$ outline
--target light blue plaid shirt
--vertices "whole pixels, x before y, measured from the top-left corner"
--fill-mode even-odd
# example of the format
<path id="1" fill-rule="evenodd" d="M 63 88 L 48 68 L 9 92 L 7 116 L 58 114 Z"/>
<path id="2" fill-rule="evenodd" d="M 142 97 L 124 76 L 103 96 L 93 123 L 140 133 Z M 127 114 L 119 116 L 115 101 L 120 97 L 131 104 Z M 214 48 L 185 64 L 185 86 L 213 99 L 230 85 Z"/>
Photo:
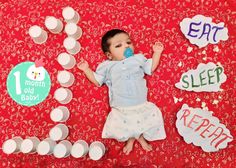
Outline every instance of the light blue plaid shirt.
<path id="1" fill-rule="evenodd" d="M 104 82 L 108 86 L 109 90 L 109 102 L 111 107 L 121 107 L 134 106 L 143 103 L 147 101 L 147 92 L 146 81 L 144 78 L 144 73 L 150 75 L 151 75 L 152 59 L 146 59 L 143 54 L 136 54 L 133 56 L 120 61 L 111 61 L 107 60 L 100 64 L 99 65 L 94 73 L 95 78 L 101 86 Z"/>

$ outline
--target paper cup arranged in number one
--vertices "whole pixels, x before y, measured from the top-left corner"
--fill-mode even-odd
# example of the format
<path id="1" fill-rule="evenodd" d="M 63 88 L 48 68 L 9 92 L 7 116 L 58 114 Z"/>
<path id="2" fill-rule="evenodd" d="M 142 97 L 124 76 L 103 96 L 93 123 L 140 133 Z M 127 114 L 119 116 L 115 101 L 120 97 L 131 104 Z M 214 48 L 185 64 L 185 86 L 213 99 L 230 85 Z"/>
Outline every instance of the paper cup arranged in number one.
<path id="1" fill-rule="evenodd" d="M 67 121 L 67 118 L 68 120 L 70 114 L 68 108 L 65 106 L 60 106 L 52 110 L 50 114 L 50 118 L 55 122 L 63 122 Z"/>
<path id="2" fill-rule="evenodd" d="M 49 17 L 46 17 L 45 21 L 45 25 L 50 32 L 56 34 L 60 33 L 61 32 L 63 28 L 63 24 L 62 21 L 52 16 L 47 16 Z"/>
<path id="3" fill-rule="evenodd" d="M 63 17 L 67 23 L 71 22 L 76 23 L 78 23 L 79 19 L 80 21 L 80 16 L 74 9 L 70 7 L 67 7 L 63 9 L 62 13 Z"/>
<path id="4" fill-rule="evenodd" d="M 55 147 L 53 153 L 56 158 L 64 158 L 69 156 L 70 155 L 71 147 L 72 149 L 72 144 L 67 140 L 62 140 L 64 141 L 60 141 Z"/>
<path id="5" fill-rule="evenodd" d="M 94 160 L 98 160 L 102 158 L 102 157 L 105 153 L 105 148 L 104 144 L 98 141 L 93 142 L 91 145 L 90 143 L 89 151 L 89 155 L 90 159 Z"/>
<path id="6" fill-rule="evenodd" d="M 64 88 L 62 87 L 60 88 L 59 88 L 55 91 L 54 96 L 54 97 L 58 102 L 62 104 L 66 104 L 70 102 L 72 98 L 72 93 L 68 88 Z"/>
<path id="7" fill-rule="evenodd" d="M 75 39 L 72 37 L 67 37 L 63 42 L 63 44 L 68 53 L 72 54 L 73 55 L 78 53 L 79 51 L 80 53 L 81 47 L 81 46 L 79 42 Z"/>
<path id="8" fill-rule="evenodd" d="M 76 158 L 79 158 L 84 156 L 88 153 L 89 147 L 87 143 L 83 140 L 79 140 L 75 142 L 72 147 L 71 151 L 71 155 Z"/>
<path id="9" fill-rule="evenodd" d="M 20 147 L 23 140 L 21 137 L 14 137 L 11 139 L 9 139 L 4 142 L 2 146 L 3 152 L 7 154 L 17 153 L 20 152 Z"/>
<path id="10" fill-rule="evenodd" d="M 65 52 L 64 52 L 60 54 L 59 54 L 57 58 L 57 60 L 61 66 L 65 69 L 70 69 L 74 67 L 76 63 L 76 61 L 74 57 L 74 56 L 71 55 Z"/>
<path id="11" fill-rule="evenodd" d="M 58 124 L 52 128 L 49 133 L 50 138 L 55 141 L 62 140 L 63 140 L 69 135 L 69 131 L 68 127 L 64 124 Z"/>
<path id="12" fill-rule="evenodd" d="M 25 139 L 24 139 L 22 143 L 21 142 L 21 147 L 20 149 L 22 153 L 29 153 L 29 154 L 37 152 L 36 151 L 36 149 L 38 145 L 40 142 L 40 140 L 36 137 L 29 137 Z"/>
<path id="13" fill-rule="evenodd" d="M 70 72 L 63 70 L 65 71 L 59 71 L 57 77 L 57 79 L 61 86 L 65 87 L 69 87 L 73 85 L 75 79 L 74 75 Z"/>
<path id="14" fill-rule="evenodd" d="M 63 158 L 67 157 L 72 153 L 73 157 L 78 158 L 85 156 L 89 150 L 89 145 L 83 140 L 79 140 L 72 145 L 70 141 L 64 139 L 69 135 L 69 131 L 68 127 L 64 124 L 58 124 L 49 131 L 49 137 L 41 141 L 36 137 L 29 137 L 23 140 L 21 137 L 14 137 L 4 142 L 2 148 L 4 153 L 8 154 L 21 152 L 30 154 L 36 152 L 40 155 L 48 155 L 53 154 L 57 158 Z M 76 63 L 74 56 L 70 54 L 77 54 L 81 49 L 81 44 L 77 41 L 82 35 L 82 29 L 76 25 L 80 19 L 80 15 L 71 7 L 64 8 L 62 13 L 63 17 L 67 23 L 65 28 L 65 32 L 67 33 L 68 37 L 64 40 L 63 45 L 68 53 L 64 52 L 64 53 L 59 54 L 57 60 L 61 66 L 65 69 L 70 69 L 74 67 Z M 75 78 L 73 74 L 65 70 L 58 72 L 57 79 L 62 87 L 57 89 L 54 94 L 54 98 L 61 104 L 66 104 L 70 102 L 73 96 L 71 90 L 63 87 L 69 87 L 73 85 Z M 29 34 L 30 36 L 36 44 L 41 44 L 46 42 L 48 35 L 46 31 L 37 25 L 34 25 L 29 28 Z M 53 109 L 50 114 L 50 118 L 55 122 L 65 122 L 69 118 L 70 112 L 66 106 L 59 106 Z M 63 24 L 61 20 L 56 18 L 52 16 L 47 16 L 44 23 L 47 29 L 52 33 L 56 34 L 60 33 L 63 29 Z M 96 141 L 90 145 L 90 155 L 91 159 L 95 160 L 99 160 L 103 156 L 105 152 L 105 146 L 100 142 Z M 22 92 L 17 86 L 16 92 L 19 96 Z M 13 74 L 19 78 L 19 72 Z M 62 140 L 57 144 L 55 142 L 59 140 Z"/>
<path id="15" fill-rule="evenodd" d="M 37 153 L 40 155 L 49 155 L 53 153 L 53 150 L 56 144 L 56 142 L 49 138 L 47 138 L 45 139 L 39 143 L 39 145 L 37 147 Z"/>
<path id="16" fill-rule="evenodd" d="M 65 27 L 65 31 L 68 36 L 73 38 L 77 40 L 78 39 L 82 36 L 82 29 L 74 23 L 67 23 Z"/>
<path id="17" fill-rule="evenodd" d="M 45 42 L 46 42 L 46 41 L 48 37 L 47 32 L 40 27 L 36 25 L 32 26 L 31 26 L 29 30 L 29 34 L 33 40 L 36 44 L 41 44 Z"/>

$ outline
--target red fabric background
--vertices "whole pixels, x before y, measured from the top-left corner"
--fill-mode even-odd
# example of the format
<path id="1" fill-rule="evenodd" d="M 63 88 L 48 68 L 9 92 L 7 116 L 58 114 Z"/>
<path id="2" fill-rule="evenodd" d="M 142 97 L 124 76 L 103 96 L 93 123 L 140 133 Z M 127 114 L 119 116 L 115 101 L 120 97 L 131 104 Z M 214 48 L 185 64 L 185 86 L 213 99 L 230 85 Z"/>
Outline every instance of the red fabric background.
<path id="1" fill-rule="evenodd" d="M 140 0 L 108 0 L 104 1 L 88 0 L 20 0 L 14 1 L 6 0 L 0 2 L 0 73 L 0 91 L 0 144 L 14 136 L 36 136 L 42 140 L 47 137 L 50 129 L 55 125 L 49 116 L 51 110 L 60 104 L 53 97 L 54 91 L 60 86 L 56 79 L 57 72 L 63 69 L 56 60 L 58 54 L 65 51 L 62 43 L 66 36 L 64 32 L 58 35 L 50 34 L 46 43 L 39 45 L 34 43 L 28 34 L 29 27 L 36 24 L 45 29 L 44 22 L 46 16 L 53 16 L 62 19 L 62 9 L 67 6 L 71 6 L 80 14 L 82 19 L 78 24 L 83 30 L 83 36 L 79 41 L 82 46 L 81 52 L 75 55 L 77 62 L 81 57 L 88 61 L 92 69 L 96 68 L 98 64 L 106 59 L 100 48 L 101 37 L 108 29 L 119 28 L 129 31 L 136 45 L 136 52 L 141 51 L 150 59 L 152 51 L 150 46 L 159 39 L 165 46 L 159 67 L 151 77 L 147 77 L 149 92 L 148 99 L 159 106 L 163 114 L 167 136 L 166 140 L 151 142 L 154 150 L 146 153 L 136 142 L 133 152 L 127 156 L 122 153 L 123 144 L 113 140 L 101 140 L 101 132 L 107 115 L 109 111 L 107 87 L 98 88 L 91 84 L 76 67 L 70 70 L 76 77 L 76 83 L 70 88 L 74 95 L 73 100 L 66 106 L 70 109 L 71 117 L 66 123 L 69 127 L 71 133 L 67 139 L 73 142 L 79 139 L 83 139 L 90 143 L 96 140 L 102 141 L 106 146 L 108 150 L 104 157 L 98 161 L 91 161 L 88 156 L 78 159 L 71 157 L 58 159 L 52 156 L 40 156 L 36 154 L 26 155 L 22 153 L 7 155 L 0 151 L 0 167 L 105 167 L 234 167 L 236 163 L 236 143 L 234 139 L 227 148 L 214 153 L 207 153 L 192 144 L 186 144 L 183 139 L 178 133 L 175 126 L 176 114 L 184 102 L 193 107 L 200 107 L 203 101 L 213 113 L 230 131 L 232 136 L 236 137 L 236 68 L 236 42 L 236 14 L 236 5 L 234 1 L 216 0 L 185 0 L 181 1 L 175 0 L 152 0 L 148 1 Z M 38 105 L 30 107 L 22 106 L 14 102 L 7 93 L 6 84 L 7 75 L 15 65 L 27 61 L 32 61 L 43 56 L 46 63 L 45 67 L 50 75 L 52 84 L 49 96 L 43 102 Z M 222 63 L 228 80 L 222 85 L 223 91 L 214 93 L 200 93 L 181 91 L 173 86 L 178 82 L 182 73 L 190 69 L 195 69 L 199 63 L 208 63 L 207 62 Z M 192 17 L 198 14 L 211 17 L 215 23 L 224 22 L 229 31 L 229 40 L 215 45 L 209 45 L 200 49 L 189 42 L 180 31 L 179 24 L 185 17 Z M 174 103 L 173 97 L 183 98 L 182 102 Z M 212 51 L 215 46 L 219 46 L 220 52 Z M 186 53 L 189 46 L 194 48 L 192 52 Z M 218 104 L 212 104 L 214 99 L 220 100 Z M 197 98 L 201 98 L 201 102 L 197 102 Z M 177 65 L 182 61 L 182 66 Z"/>

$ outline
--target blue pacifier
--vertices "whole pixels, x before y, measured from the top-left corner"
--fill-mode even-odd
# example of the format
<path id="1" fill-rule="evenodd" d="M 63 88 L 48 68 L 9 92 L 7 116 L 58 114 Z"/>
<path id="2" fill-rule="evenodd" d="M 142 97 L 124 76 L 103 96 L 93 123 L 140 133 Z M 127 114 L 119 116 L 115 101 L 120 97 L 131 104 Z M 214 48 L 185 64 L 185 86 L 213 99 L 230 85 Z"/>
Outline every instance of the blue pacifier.
<path id="1" fill-rule="evenodd" d="M 130 48 L 126 48 L 126 50 L 124 51 L 124 55 L 127 59 L 128 58 L 134 55 L 133 50 Z"/>

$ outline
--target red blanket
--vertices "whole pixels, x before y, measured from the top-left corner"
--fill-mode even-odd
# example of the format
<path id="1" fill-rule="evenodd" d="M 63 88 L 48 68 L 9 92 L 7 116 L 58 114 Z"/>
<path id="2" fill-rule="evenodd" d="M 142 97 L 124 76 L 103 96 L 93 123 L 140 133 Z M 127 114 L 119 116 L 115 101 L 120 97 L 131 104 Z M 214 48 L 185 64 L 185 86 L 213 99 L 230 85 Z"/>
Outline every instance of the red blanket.
<path id="1" fill-rule="evenodd" d="M 71 6 L 82 16 L 78 24 L 83 29 L 83 34 L 79 41 L 82 47 L 81 51 L 75 56 L 77 62 L 82 58 L 86 59 L 94 71 L 98 64 L 107 58 L 102 52 L 100 45 L 102 35 L 107 31 L 114 28 L 120 28 L 129 32 L 136 48 L 136 52 L 143 52 L 149 59 L 152 53 L 151 45 L 160 40 L 165 46 L 159 66 L 152 76 L 146 77 L 149 90 L 148 99 L 159 107 L 163 114 L 167 138 L 160 141 L 150 142 L 153 148 L 151 152 L 144 151 L 139 144 L 135 143 L 134 149 L 127 157 L 122 151 L 124 144 L 114 140 L 101 138 L 102 129 L 109 111 L 108 98 L 108 92 L 105 86 L 99 88 L 90 83 L 77 67 L 70 70 L 75 76 L 75 83 L 70 88 L 73 93 L 73 100 L 67 105 L 71 114 L 69 119 L 66 123 L 70 130 L 69 140 L 73 143 L 79 139 L 83 139 L 89 143 L 98 140 L 105 144 L 107 151 L 102 159 L 98 161 L 93 161 L 87 156 L 83 158 L 76 159 L 71 156 L 63 159 L 57 159 L 53 156 L 41 156 L 37 154 L 15 154 L 7 155 L 0 150 L 0 167 L 81 167 L 149 167 L 233 167 L 236 163 L 236 144 L 234 139 L 227 148 L 213 153 L 206 153 L 200 147 L 185 143 L 183 139 L 178 133 L 175 125 L 176 119 L 176 114 L 184 102 L 192 107 L 200 107 L 204 101 L 209 110 L 213 112 L 230 131 L 232 136 L 236 137 L 236 87 L 235 82 L 236 72 L 235 68 L 236 64 L 236 27 L 235 16 L 236 6 L 235 2 L 222 0 L 195 1 L 187 0 L 182 1 L 170 0 L 152 0 L 148 1 L 140 0 L 108 0 L 104 1 L 88 0 L 37 0 L 33 1 L 27 0 L 6 0 L 0 2 L 0 66 L 1 78 L 0 89 L 0 146 L 6 140 L 16 136 L 24 138 L 28 136 L 36 136 L 41 140 L 47 137 L 50 129 L 56 124 L 50 118 L 50 111 L 60 104 L 53 98 L 54 92 L 60 86 L 56 78 L 58 71 L 63 69 L 56 59 L 59 54 L 65 51 L 63 40 L 67 37 L 64 32 L 57 35 L 50 33 L 46 43 L 39 45 L 34 43 L 27 32 L 32 25 L 38 25 L 46 30 L 44 23 L 46 16 L 54 16 L 62 20 L 62 9 L 67 6 Z M 13 67 L 21 62 L 30 61 L 34 62 L 39 57 L 43 57 L 46 64 L 44 66 L 50 76 L 52 85 L 48 97 L 41 103 L 35 106 L 28 107 L 20 105 L 13 101 L 7 92 L 6 83 L 7 77 Z M 204 92 L 198 93 L 179 90 L 174 85 L 179 81 L 181 74 L 191 69 L 195 69 L 199 63 L 209 63 L 207 62 L 221 63 L 227 76 L 227 80 L 222 86 L 223 92 Z M 214 45 L 210 44 L 200 49 L 188 41 L 182 33 L 179 24 L 186 16 L 191 18 L 198 14 L 212 18 L 215 23 L 224 22 L 229 31 L 229 40 Z M 220 48 L 218 52 L 212 50 L 216 47 Z M 188 48 L 192 48 L 192 52 L 187 52 Z M 174 97 L 178 98 L 178 102 L 174 102 Z M 218 103 L 213 103 L 213 100 L 218 100 Z"/>

